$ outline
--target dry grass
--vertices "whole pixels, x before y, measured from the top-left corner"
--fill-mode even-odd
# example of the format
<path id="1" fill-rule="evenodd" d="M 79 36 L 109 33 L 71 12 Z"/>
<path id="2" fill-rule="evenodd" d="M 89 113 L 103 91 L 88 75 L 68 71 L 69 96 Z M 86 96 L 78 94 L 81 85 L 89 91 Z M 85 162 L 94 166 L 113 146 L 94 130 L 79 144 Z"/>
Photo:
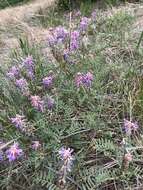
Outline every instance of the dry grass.
<path id="1" fill-rule="evenodd" d="M 53 2 L 54 4 L 54 0 L 34 0 L 36 1 L 32 1 L 32 2 L 25 5 L 17 6 L 18 7 L 7 8 L 3 10 L 0 11 L 0 26 L 2 23 L 2 25 L 6 23 L 10 22 L 10 23 L 14 21 L 18 22 L 23 21 L 24 18 L 25 20 L 25 17 L 31 17 L 36 12 L 40 8 L 38 7 L 44 8 L 52 5 Z"/>
<path id="2" fill-rule="evenodd" d="M 51 6 L 54 2 L 56 0 L 36 0 L 27 4 L 19 6 L 7 8 L 3 10 L 0 11 L 0 60 L 1 64 L 5 63 L 6 59 L 8 56 L 12 48 L 14 48 L 18 47 L 18 40 L 19 36 L 23 35 L 29 37 L 27 38 L 33 39 L 39 42 L 39 41 L 44 40 L 47 35 L 48 32 L 42 28 L 38 27 L 40 26 L 35 27 L 31 27 L 26 21 L 27 17 L 28 19 L 34 16 L 40 8 L 44 9 Z"/>

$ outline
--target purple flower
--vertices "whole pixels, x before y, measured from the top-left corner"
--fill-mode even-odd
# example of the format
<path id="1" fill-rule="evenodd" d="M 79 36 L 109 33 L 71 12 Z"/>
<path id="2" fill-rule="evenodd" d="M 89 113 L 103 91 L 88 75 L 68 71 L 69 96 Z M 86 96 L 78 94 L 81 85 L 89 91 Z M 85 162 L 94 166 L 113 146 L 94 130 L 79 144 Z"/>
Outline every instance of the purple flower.
<path id="1" fill-rule="evenodd" d="M 124 119 L 124 124 L 123 129 L 125 130 L 126 134 L 130 136 L 132 133 L 133 132 L 135 132 L 139 127 L 137 123 L 138 122 L 132 122 L 126 119 Z"/>
<path id="2" fill-rule="evenodd" d="M 31 79 L 35 78 L 34 77 L 34 61 L 32 56 L 29 56 L 24 60 L 22 65 L 25 67 L 27 74 L 27 76 Z"/>
<path id="3" fill-rule="evenodd" d="M 64 52 L 63 57 L 65 61 L 67 61 L 69 56 L 69 50 L 65 49 Z"/>
<path id="4" fill-rule="evenodd" d="M 44 78 L 43 79 L 43 85 L 46 87 L 51 87 L 53 83 L 53 79 L 54 79 L 52 75 L 51 75 L 49 76 L 48 76 Z"/>
<path id="5" fill-rule="evenodd" d="M 87 28 L 89 23 L 89 19 L 87 17 L 83 17 L 81 20 L 80 25 L 80 29 L 81 31 L 85 31 Z"/>
<path id="6" fill-rule="evenodd" d="M 62 42 L 67 38 L 68 34 L 68 32 L 64 27 L 60 26 L 58 27 L 56 27 L 54 31 L 54 35 L 58 41 L 62 41 Z"/>
<path id="7" fill-rule="evenodd" d="M 32 56 L 28 56 L 23 62 L 23 66 L 29 70 L 34 68 L 34 61 Z"/>
<path id="8" fill-rule="evenodd" d="M 127 152 L 124 156 L 124 160 L 127 162 L 131 162 L 133 159 L 133 157 L 131 153 L 129 152 Z"/>
<path id="9" fill-rule="evenodd" d="M 78 31 L 74 31 L 71 33 L 70 46 L 70 50 L 73 51 L 79 48 L 79 41 L 80 33 Z"/>
<path id="10" fill-rule="evenodd" d="M 24 95 L 29 95 L 29 91 L 28 84 L 26 80 L 27 79 L 22 78 L 18 80 L 16 80 L 16 85 L 21 91 Z"/>
<path id="11" fill-rule="evenodd" d="M 23 155 L 23 150 L 19 148 L 19 144 L 18 143 L 14 143 L 6 152 L 7 158 L 9 159 L 9 163 L 10 162 L 14 161 Z"/>
<path id="12" fill-rule="evenodd" d="M 79 43 L 76 41 L 71 41 L 70 46 L 70 50 L 73 51 L 78 49 L 79 47 Z"/>
<path id="13" fill-rule="evenodd" d="M 72 56 L 72 55 L 75 53 L 67 49 L 65 49 L 63 53 L 63 57 L 66 62 L 70 64 L 74 64 L 75 62 Z M 71 49 L 72 50 L 74 50 L 72 46 Z"/>
<path id="14" fill-rule="evenodd" d="M 80 17 L 81 15 L 81 11 L 79 10 L 75 13 L 75 17 Z"/>
<path id="15" fill-rule="evenodd" d="M 67 149 L 63 147 L 59 150 L 60 159 L 61 157 L 62 160 L 71 159 L 72 157 L 73 149 L 69 148 Z"/>
<path id="16" fill-rule="evenodd" d="M 73 151 L 74 150 L 69 148 L 67 149 L 63 147 L 59 150 L 59 155 L 62 161 L 63 159 L 64 163 L 64 166 L 67 171 L 71 171 L 71 167 L 73 163 L 74 157 L 72 155 Z"/>
<path id="17" fill-rule="evenodd" d="M 53 47 L 55 44 L 56 46 L 57 40 L 54 35 L 49 35 L 48 38 L 48 42 L 49 46 Z"/>
<path id="18" fill-rule="evenodd" d="M 11 67 L 11 68 L 7 74 L 7 76 L 11 79 L 13 79 L 19 76 L 19 68 L 15 66 Z"/>
<path id="19" fill-rule="evenodd" d="M 38 141 L 32 141 L 32 146 L 31 146 L 33 150 L 38 150 L 41 146 L 40 142 Z"/>
<path id="20" fill-rule="evenodd" d="M 15 125 L 16 128 L 23 129 L 23 128 L 25 125 L 25 119 L 24 118 L 26 117 L 16 114 L 16 117 L 12 118 L 10 118 L 12 124 Z"/>
<path id="21" fill-rule="evenodd" d="M 3 153 L 4 152 L 0 151 L 0 162 L 4 161 L 3 160 Z"/>
<path id="22" fill-rule="evenodd" d="M 93 79 L 93 74 L 89 72 L 85 74 L 81 73 L 77 73 L 76 77 L 75 78 L 75 83 L 77 87 L 83 86 L 86 87 L 91 87 L 91 86 Z"/>
<path id="23" fill-rule="evenodd" d="M 83 75 L 82 83 L 86 86 L 89 87 L 91 87 L 91 86 L 93 79 L 93 74 L 89 72 Z"/>
<path id="24" fill-rule="evenodd" d="M 32 70 L 30 71 L 31 70 L 27 71 L 27 77 L 32 80 L 33 78 L 34 80 L 34 72 Z"/>
<path id="25" fill-rule="evenodd" d="M 75 81 L 76 86 L 79 87 L 82 85 L 82 81 L 83 77 L 82 72 L 81 74 L 80 72 L 76 74 Z"/>
<path id="26" fill-rule="evenodd" d="M 44 101 L 42 100 L 41 99 L 39 96 L 31 96 L 30 100 L 31 98 L 31 103 L 33 107 L 39 111 L 44 112 Z"/>
<path id="27" fill-rule="evenodd" d="M 91 15 L 92 20 L 95 21 L 96 19 L 96 10 L 94 10 Z"/>
<path id="28" fill-rule="evenodd" d="M 79 32 L 75 30 L 76 31 L 71 32 L 71 40 L 78 40 L 80 36 L 80 33 Z"/>
<path id="29" fill-rule="evenodd" d="M 19 89 L 23 89 L 27 88 L 28 84 L 26 80 L 27 79 L 22 78 L 18 80 L 16 80 L 16 85 Z"/>
<path id="30" fill-rule="evenodd" d="M 47 106 L 49 110 L 52 110 L 54 106 L 55 102 L 53 101 L 55 100 L 49 97 L 47 99 Z"/>

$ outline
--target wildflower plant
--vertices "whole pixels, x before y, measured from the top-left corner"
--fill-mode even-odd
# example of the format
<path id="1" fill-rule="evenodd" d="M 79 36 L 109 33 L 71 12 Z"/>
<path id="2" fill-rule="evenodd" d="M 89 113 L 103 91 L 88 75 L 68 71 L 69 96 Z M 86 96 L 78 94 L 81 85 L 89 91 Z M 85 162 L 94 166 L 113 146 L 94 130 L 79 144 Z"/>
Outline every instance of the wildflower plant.
<path id="1" fill-rule="evenodd" d="M 69 148 L 67 149 L 63 147 L 59 150 L 59 155 L 61 160 L 63 161 L 62 166 L 61 165 L 59 176 L 60 174 L 59 180 L 59 184 L 65 185 L 66 183 L 66 178 L 68 174 L 69 171 L 70 173 L 73 162 L 74 158 L 72 154 L 73 152 L 73 150 Z"/>
<path id="2" fill-rule="evenodd" d="M 117 23 L 113 20 L 115 25 L 112 29 L 111 18 L 106 18 L 104 26 L 98 16 L 98 12 L 94 12 L 87 17 L 77 12 L 78 17 L 71 17 L 65 25 L 56 26 L 50 29 L 45 39 L 44 45 L 48 48 L 48 58 L 43 52 L 43 44 L 37 44 L 37 42 L 29 43 L 25 42 L 24 39 L 20 39 L 20 49 L 13 55 L 12 62 L 12 66 L 8 68 L 6 72 L 0 72 L 0 88 L 1 92 L 0 101 L 0 121 L 2 128 L 0 135 L 1 139 L 5 141 L 5 146 L 0 146 L 0 164 L 3 174 L 0 178 L 0 187 L 8 188 L 10 183 L 12 189 L 24 186 L 25 189 L 58 189 L 63 187 L 69 190 L 76 189 L 87 190 L 104 188 L 104 184 L 111 185 L 110 189 L 114 189 L 113 184 L 122 189 L 126 185 L 125 180 L 131 181 L 133 178 L 137 183 L 143 179 L 142 165 L 138 164 L 138 160 L 142 159 L 142 154 L 138 148 L 141 148 L 142 140 L 140 120 L 141 116 L 137 116 L 136 111 L 139 107 L 135 100 L 140 85 L 136 85 L 138 80 L 133 72 L 135 65 L 128 65 L 136 59 L 135 53 L 128 53 L 121 42 L 121 34 L 116 31 L 117 39 L 111 32 L 121 23 Z M 124 55 L 128 54 L 133 56 L 128 58 L 121 57 L 124 61 L 124 65 L 117 61 L 116 57 L 122 54 L 123 50 L 125 51 Z M 127 24 L 129 24 L 126 19 L 122 19 L 122 34 L 126 32 Z M 121 146 L 121 142 L 124 136 L 127 145 Z M 120 52 L 116 52 L 115 44 L 119 46 Z M 127 120 L 128 115 L 132 116 L 135 120 Z M 129 91 L 133 100 L 129 102 Z M 134 121 L 139 121 L 139 125 Z M 121 170 L 123 165 L 125 170 Z M 133 66 L 128 72 L 127 68 L 131 68 Z M 112 34 L 115 39 L 111 38 Z M 111 48 L 114 53 L 110 52 Z M 143 59 L 139 57 L 140 61 Z"/>

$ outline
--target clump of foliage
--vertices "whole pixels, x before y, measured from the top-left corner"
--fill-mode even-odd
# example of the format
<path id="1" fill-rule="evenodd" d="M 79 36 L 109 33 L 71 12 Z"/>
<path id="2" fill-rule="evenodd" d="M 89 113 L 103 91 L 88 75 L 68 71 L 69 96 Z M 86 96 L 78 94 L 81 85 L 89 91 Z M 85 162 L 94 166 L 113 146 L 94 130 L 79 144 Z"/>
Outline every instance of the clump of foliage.
<path id="1" fill-rule="evenodd" d="M 30 1 L 28 0 L 0 0 L 0 9 L 4 9 L 3 8 L 16 5 L 20 3 L 24 3 Z"/>
<path id="2" fill-rule="evenodd" d="M 68 10 L 76 8 L 84 5 L 89 6 L 87 5 L 92 6 L 94 2 L 94 5 L 96 1 L 99 5 L 101 4 L 102 6 L 100 7 L 112 6 L 119 5 L 119 4 L 127 1 L 123 0 L 87 0 L 89 1 L 85 0 L 73 0 L 75 1 L 69 0 L 58 0 L 58 7 L 59 9 Z"/>
<path id="3" fill-rule="evenodd" d="M 0 136 L 1 140 L 0 147 L 0 189 L 7 189 L 56 189 L 80 190 L 103 189 L 107 187 L 111 189 L 137 188 L 143 181 L 142 155 L 142 111 L 140 103 L 142 92 L 141 77 L 140 79 L 141 71 L 139 66 L 142 62 L 142 58 L 143 54 L 135 49 L 128 49 L 129 42 L 135 47 L 134 42 L 130 42 L 130 35 L 129 29 L 133 20 L 132 16 L 122 11 L 114 16 L 108 18 L 99 16 L 97 12 L 93 11 L 89 17 L 84 17 L 79 11 L 72 14 L 67 12 L 64 22 L 64 26 L 58 26 L 51 28 L 47 37 L 46 48 L 50 48 L 50 56 L 47 58 L 43 52 L 43 46 L 34 42 L 33 43 L 24 38 L 19 39 L 20 50 L 14 50 L 10 66 L 7 70 L 1 69 L 0 80 L 0 89 L 1 93 L 0 100 Z"/>

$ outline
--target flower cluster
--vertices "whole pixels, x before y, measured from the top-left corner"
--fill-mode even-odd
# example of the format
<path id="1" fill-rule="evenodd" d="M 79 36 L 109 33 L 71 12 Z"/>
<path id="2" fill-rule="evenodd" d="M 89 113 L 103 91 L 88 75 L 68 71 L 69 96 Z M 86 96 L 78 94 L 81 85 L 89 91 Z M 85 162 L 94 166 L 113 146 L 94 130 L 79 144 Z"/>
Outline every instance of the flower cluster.
<path id="1" fill-rule="evenodd" d="M 132 133 L 133 132 L 135 132 L 139 127 L 137 123 L 138 122 L 133 122 L 126 119 L 124 119 L 124 124 L 123 129 L 125 130 L 126 134 L 130 136 Z"/>
<path id="2" fill-rule="evenodd" d="M 26 69 L 26 73 L 29 78 L 32 79 L 34 78 L 34 61 L 32 56 L 28 56 L 23 62 L 22 64 L 25 69 Z"/>
<path id="3" fill-rule="evenodd" d="M 47 110 L 52 110 L 55 104 L 55 102 L 53 98 L 49 97 L 47 98 L 46 98 L 44 102 L 45 102 L 45 106 L 49 109 Z"/>
<path id="4" fill-rule="evenodd" d="M 23 130 L 25 125 L 25 117 L 18 114 L 16 114 L 16 117 L 12 118 L 10 118 L 11 122 L 16 128 L 21 129 Z"/>
<path id="5" fill-rule="evenodd" d="M 14 161 L 23 155 L 23 150 L 19 148 L 19 144 L 18 143 L 14 143 L 6 152 L 7 158 L 8 158 L 10 162 Z"/>
<path id="6" fill-rule="evenodd" d="M 122 166 L 123 170 L 128 170 L 129 166 L 133 159 L 133 155 L 129 152 L 126 152 L 123 157 L 123 159 Z"/>
<path id="7" fill-rule="evenodd" d="M 54 35 L 50 35 L 52 34 L 48 35 L 48 40 L 47 38 L 49 46 L 53 47 L 55 44 L 56 46 L 57 40 Z"/>
<path id="8" fill-rule="evenodd" d="M 65 166 L 67 171 L 71 171 L 71 168 L 74 158 L 72 155 L 73 151 L 74 150 L 69 148 L 67 149 L 63 147 L 59 150 L 59 155 L 61 159 L 65 162 L 66 165 Z"/>
<path id="9" fill-rule="evenodd" d="M 82 15 L 80 10 L 79 10 L 75 13 L 75 17 L 80 17 Z"/>
<path id="10" fill-rule="evenodd" d="M 71 26 L 69 30 L 68 30 L 62 26 L 56 27 L 54 30 L 52 27 L 51 33 L 48 37 L 48 42 L 51 48 L 52 48 L 52 52 L 55 58 L 59 61 L 59 57 L 61 61 L 63 58 L 64 60 L 64 61 L 70 64 L 74 64 L 74 63 L 78 62 L 80 56 L 79 56 L 80 50 L 81 52 L 83 48 L 79 48 L 82 44 L 83 38 L 85 39 L 84 35 L 83 34 L 88 28 L 90 19 L 86 17 L 82 17 L 80 21 L 79 26 L 75 27 L 75 26 L 71 24 Z M 81 16 L 81 14 L 82 13 L 78 12 L 78 16 Z M 77 51 L 78 49 L 79 51 Z"/>
<path id="11" fill-rule="evenodd" d="M 54 78 L 52 75 L 50 75 L 44 78 L 43 79 L 43 83 L 44 87 L 48 88 L 52 86 Z"/>
<path id="12" fill-rule="evenodd" d="M 72 32 L 71 33 L 70 46 L 70 51 L 77 50 L 79 47 L 79 41 L 80 33 L 78 31 L 74 31 Z"/>
<path id="13" fill-rule="evenodd" d="M 14 142 L 10 147 L 11 148 L 9 148 L 5 151 L 0 150 L 0 162 L 1 162 L 3 161 L 5 157 L 10 161 L 8 162 L 12 162 L 15 161 L 24 155 L 24 153 L 22 149 L 20 147 L 18 142 Z M 32 141 L 32 142 L 31 146 L 33 150 L 37 151 L 41 146 L 40 142 L 38 141 Z M 1 144 L 4 145 L 4 143 Z"/>
<path id="14" fill-rule="evenodd" d="M 29 70 L 33 69 L 32 70 L 34 69 L 34 61 L 32 56 L 29 56 L 26 58 L 25 59 L 23 62 L 23 66 Z"/>
<path id="15" fill-rule="evenodd" d="M 68 32 L 64 27 L 60 26 L 58 27 L 56 27 L 54 31 L 54 35 L 57 40 L 57 42 L 63 42 L 68 36 Z"/>
<path id="16" fill-rule="evenodd" d="M 95 22 L 96 20 L 96 11 L 94 10 L 91 15 L 92 20 Z"/>
<path id="17" fill-rule="evenodd" d="M 30 98 L 32 106 L 37 110 L 39 111 L 44 112 L 44 101 L 38 96 L 31 96 Z"/>
<path id="18" fill-rule="evenodd" d="M 130 162 L 132 161 L 133 157 L 131 153 L 129 152 L 125 154 L 124 157 L 125 161 Z"/>
<path id="19" fill-rule="evenodd" d="M 89 23 L 89 19 L 87 17 L 83 17 L 81 20 L 80 25 L 80 31 L 86 31 L 88 27 Z"/>
<path id="20" fill-rule="evenodd" d="M 15 83 L 16 85 L 20 90 L 23 94 L 28 96 L 29 94 L 29 89 L 28 84 L 26 80 L 27 79 L 22 78 L 21 79 L 17 79 Z"/>
<path id="21" fill-rule="evenodd" d="M 21 66 L 17 67 L 16 66 L 12 66 L 10 70 L 7 73 L 7 77 L 14 81 L 14 83 L 19 90 L 20 90 L 23 95 L 29 96 L 29 90 L 28 83 L 25 77 L 25 73 L 26 74 L 26 75 L 29 79 L 33 79 L 34 77 L 34 62 L 32 56 L 28 56 L 23 62 Z M 26 73 L 24 72 L 24 77 L 22 76 L 24 71 L 25 69 Z"/>
<path id="22" fill-rule="evenodd" d="M 8 73 L 7 72 L 7 76 L 11 79 L 14 79 L 18 77 L 19 77 L 20 72 L 19 74 L 19 68 L 15 67 L 17 66 L 12 66 Z"/>
<path id="23" fill-rule="evenodd" d="M 33 150 L 38 150 L 41 146 L 40 142 L 38 141 L 32 141 L 32 145 L 31 146 Z"/>
<path id="24" fill-rule="evenodd" d="M 0 151 L 0 162 L 3 161 L 3 153 L 4 152 Z"/>
<path id="25" fill-rule="evenodd" d="M 91 87 L 93 79 L 93 74 L 91 72 L 87 72 L 86 74 L 81 73 L 77 73 L 76 77 L 75 78 L 75 83 L 77 87 L 83 86 L 86 87 Z"/>

